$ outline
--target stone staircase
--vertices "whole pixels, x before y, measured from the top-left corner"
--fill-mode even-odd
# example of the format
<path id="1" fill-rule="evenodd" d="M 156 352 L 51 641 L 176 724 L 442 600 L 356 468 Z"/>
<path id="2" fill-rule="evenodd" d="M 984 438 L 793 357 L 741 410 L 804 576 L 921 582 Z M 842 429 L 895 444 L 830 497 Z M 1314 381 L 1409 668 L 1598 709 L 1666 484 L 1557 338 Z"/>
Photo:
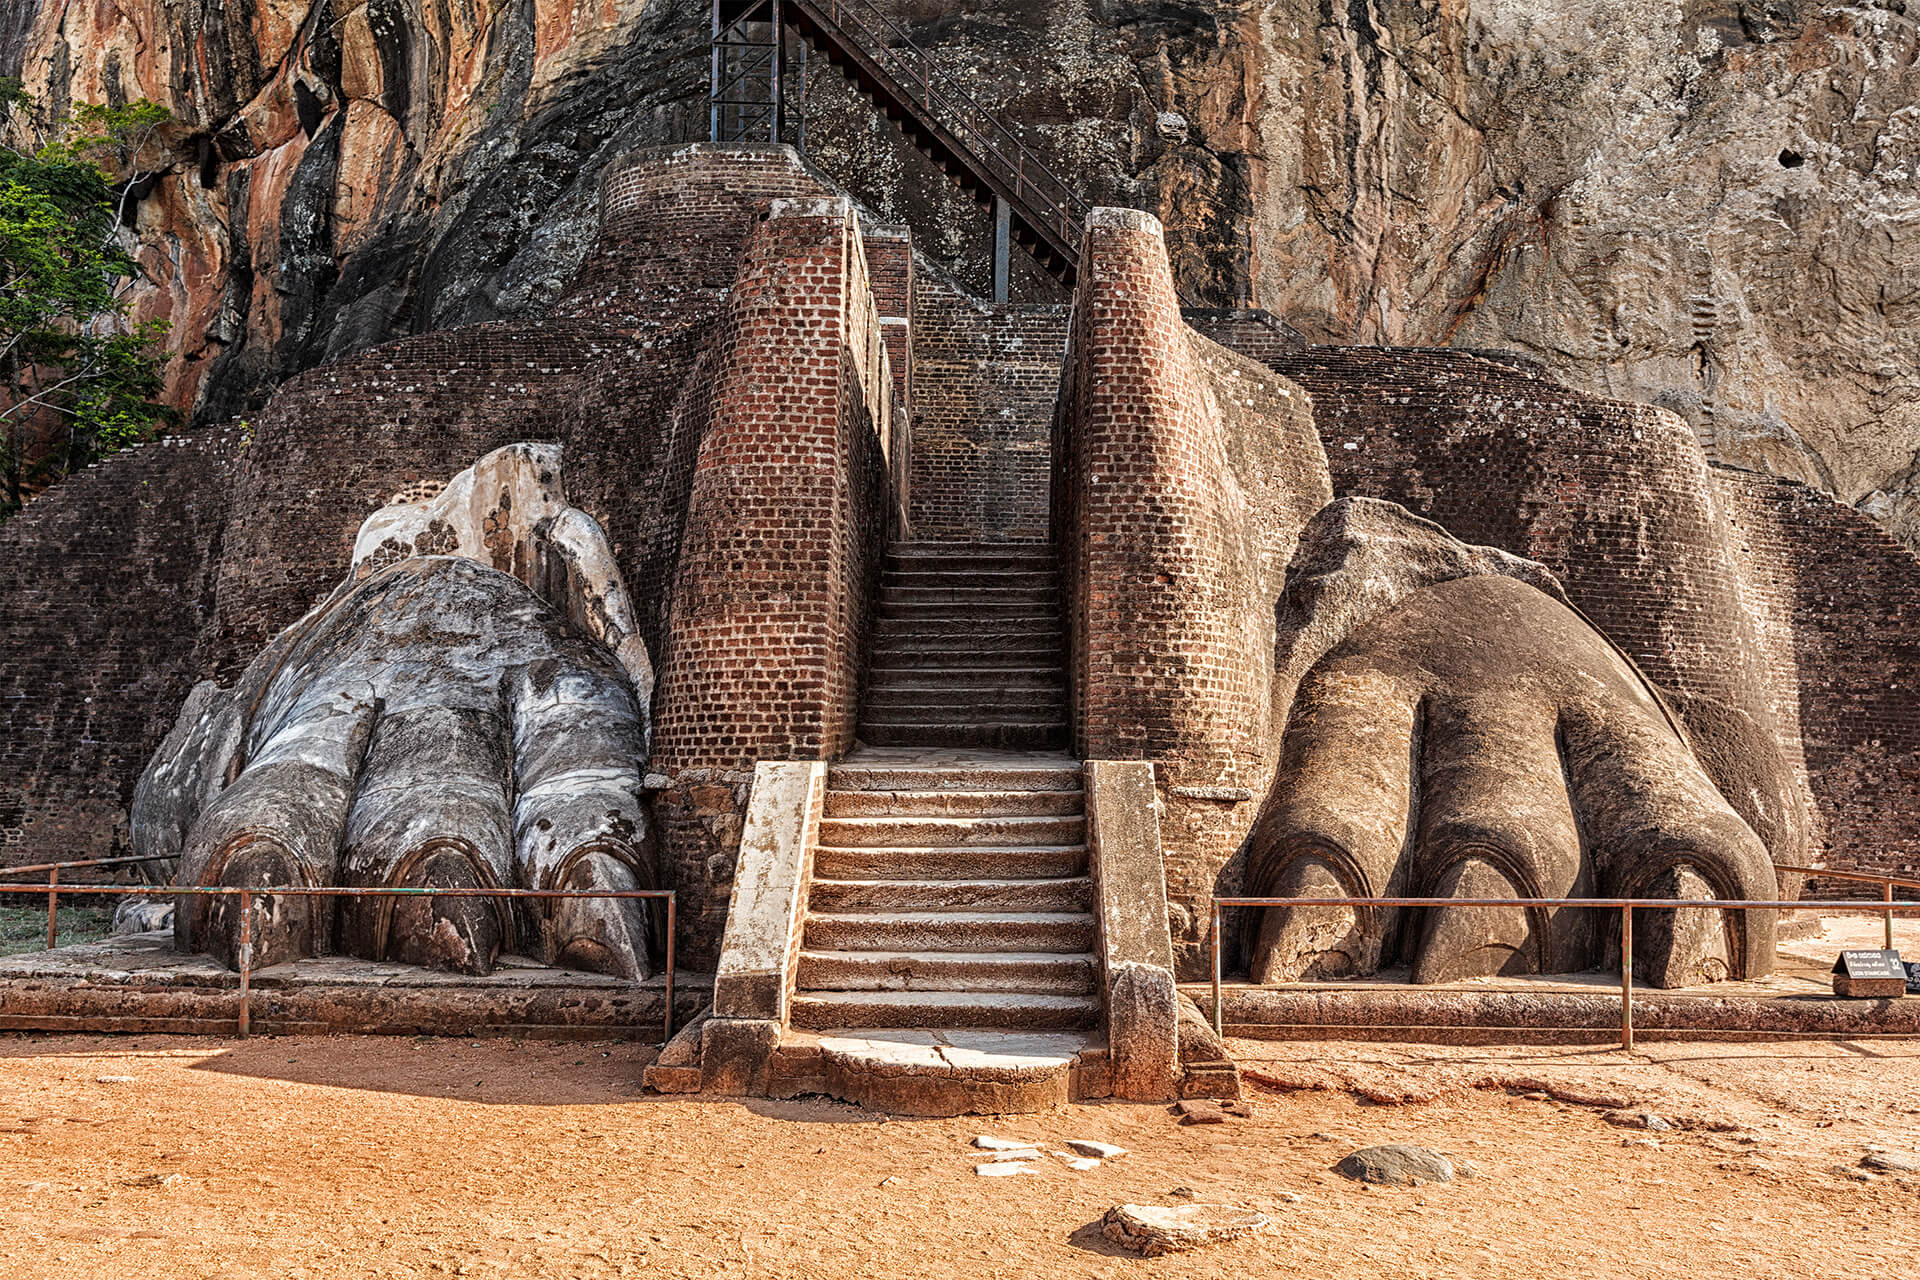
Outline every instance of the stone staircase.
<path id="1" fill-rule="evenodd" d="M 795 1026 L 808 1029 L 945 1028 L 1075 1032 L 1095 1027 L 1099 1016 L 1093 887 L 1088 871 L 1081 767 L 1062 755 L 868 750 L 830 769 L 791 1015 Z"/>
<path id="2" fill-rule="evenodd" d="M 987 747 L 1055 750 L 1066 744 L 1067 726 L 1059 572 L 1055 551 L 1045 542 L 897 542 L 889 548 L 874 627 L 868 688 L 862 705 L 859 738 L 875 747 Z"/>

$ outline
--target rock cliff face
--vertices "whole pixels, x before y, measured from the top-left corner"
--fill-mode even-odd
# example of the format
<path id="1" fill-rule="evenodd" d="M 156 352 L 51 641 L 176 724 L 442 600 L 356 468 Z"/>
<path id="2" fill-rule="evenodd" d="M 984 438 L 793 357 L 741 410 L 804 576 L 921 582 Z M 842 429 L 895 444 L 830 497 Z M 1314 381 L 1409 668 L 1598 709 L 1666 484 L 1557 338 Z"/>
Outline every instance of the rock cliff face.
<path id="1" fill-rule="evenodd" d="M 1813 482 L 1875 514 L 1920 546 L 1920 3 L 1722 0 L 881 0 L 1094 201 L 1149 207 L 1164 219 L 1189 300 L 1266 306 L 1318 340 L 1517 348 L 1575 387 L 1668 406 L 1690 421 L 1712 457 Z M 622 149 L 703 136 L 707 5 L 693 0 L 185 0 L 16 0 L 0 18 L 0 64 L 53 104 L 145 94 L 181 119 L 138 221 L 151 283 L 142 307 L 175 323 L 172 395 L 205 419 L 245 411 L 290 372 L 399 334 L 542 310 L 586 250 L 598 171 Z M 807 75 L 806 148 L 819 166 L 983 285 L 985 221 L 816 57 Z"/>

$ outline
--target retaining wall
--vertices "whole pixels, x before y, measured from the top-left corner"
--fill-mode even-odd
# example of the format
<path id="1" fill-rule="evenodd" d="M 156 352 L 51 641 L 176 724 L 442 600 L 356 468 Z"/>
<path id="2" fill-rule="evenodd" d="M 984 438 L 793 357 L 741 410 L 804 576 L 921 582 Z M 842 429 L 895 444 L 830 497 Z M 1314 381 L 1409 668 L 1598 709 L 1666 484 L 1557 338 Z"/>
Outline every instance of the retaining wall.
<path id="1" fill-rule="evenodd" d="M 127 814 L 134 782 L 166 732 L 196 677 L 196 647 L 212 612 L 214 573 L 227 520 L 228 481 L 242 436 L 226 429 L 173 437 L 122 453 L 71 477 L 0 527 L 0 803 L 0 865 L 127 854 Z"/>

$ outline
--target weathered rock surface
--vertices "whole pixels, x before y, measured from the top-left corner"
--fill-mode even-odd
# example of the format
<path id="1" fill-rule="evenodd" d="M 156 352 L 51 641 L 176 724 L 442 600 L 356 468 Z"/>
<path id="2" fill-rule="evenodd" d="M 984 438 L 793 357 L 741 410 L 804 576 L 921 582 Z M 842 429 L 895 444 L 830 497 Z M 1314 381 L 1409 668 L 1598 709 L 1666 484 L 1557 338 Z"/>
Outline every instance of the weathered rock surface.
<path id="1" fill-rule="evenodd" d="M 1103 1220 L 1102 1230 L 1106 1238 L 1147 1258 L 1236 1240 L 1264 1229 L 1270 1223 L 1265 1214 L 1222 1204 L 1195 1203 L 1172 1206 L 1124 1204 L 1109 1210 Z"/>
<path id="2" fill-rule="evenodd" d="M 1494 0 L 1330 5 L 1309 0 L 1051 0 L 1035 4 L 880 1 L 1093 202 L 1148 207 L 1161 215 L 1186 292 L 1200 303 L 1257 302 L 1321 340 L 1517 348 L 1579 388 L 1673 407 L 1716 456 L 1818 483 L 1920 541 L 1920 67 L 1920 18 L 1907 0 Z M 172 396 L 209 417 L 245 410 L 288 373 L 398 334 L 539 311 L 554 299 L 587 247 L 599 170 L 620 150 L 703 134 L 706 6 L 635 0 L 582 8 L 537 0 L 418 8 L 389 0 L 238 0 L 220 8 L 24 0 L 0 15 L 0 64 L 52 103 L 146 94 L 181 119 L 138 217 L 151 284 L 140 307 L 175 321 Z M 812 158 L 886 217 L 908 220 L 978 288 L 986 278 L 985 215 L 879 121 L 836 73 L 814 58 L 804 115 Z"/>
<path id="3" fill-rule="evenodd" d="M 1445 1154 L 1411 1144 L 1385 1144 L 1358 1150 L 1345 1157 L 1334 1166 L 1335 1171 L 1351 1179 L 1377 1185 L 1410 1186 L 1425 1182 L 1451 1182 L 1458 1176 L 1473 1176 L 1472 1166 L 1460 1164 Z"/>

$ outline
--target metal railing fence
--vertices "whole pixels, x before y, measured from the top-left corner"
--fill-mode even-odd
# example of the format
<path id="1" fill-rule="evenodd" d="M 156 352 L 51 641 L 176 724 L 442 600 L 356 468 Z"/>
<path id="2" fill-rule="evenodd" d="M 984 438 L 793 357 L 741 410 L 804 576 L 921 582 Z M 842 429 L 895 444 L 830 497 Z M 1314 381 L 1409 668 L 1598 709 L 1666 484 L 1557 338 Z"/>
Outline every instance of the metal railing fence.
<path id="1" fill-rule="evenodd" d="M 41 884 L 0 884 L 0 893 L 46 894 L 48 901 L 48 949 L 53 949 L 57 923 L 57 900 L 62 896 L 121 896 L 140 894 L 169 897 L 198 896 L 239 898 L 238 989 L 235 1023 L 239 1038 L 250 1036 L 253 920 L 257 897 L 400 898 L 494 898 L 556 900 L 659 900 L 665 902 L 663 1045 L 673 1037 L 677 903 L 674 890 L 545 890 L 504 888 L 332 886 L 183 886 L 59 883 L 55 872 L 49 871 L 49 880 Z M 56 867 L 68 868 L 165 859 L 138 857 L 90 860 L 9 869 L 11 874 Z"/>
<path id="2" fill-rule="evenodd" d="M 75 886 L 60 886 L 60 873 L 65 870 L 120 866 L 173 860 L 171 855 L 129 855 L 108 858 L 82 859 L 0 868 L 0 878 L 32 874 L 44 874 L 47 878 L 44 885 L 22 885 L 0 884 L 0 894 L 47 892 L 47 916 L 46 949 L 53 950 L 56 946 L 58 897 L 63 888 L 70 892 Z M 108 886 L 114 891 L 128 895 L 161 890 L 165 886 L 142 884 Z"/>
<path id="3" fill-rule="evenodd" d="M 1217 896 L 1212 898 L 1210 951 L 1212 991 L 1212 1017 L 1215 1034 L 1224 1034 L 1222 1014 L 1222 939 L 1223 907 L 1274 907 L 1431 908 L 1448 907 L 1570 907 L 1620 911 L 1620 1036 L 1622 1050 L 1633 1048 L 1633 911 L 1637 909 L 1681 909 L 1805 911 L 1857 911 L 1869 914 L 1920 913 L 1920 902 L 1892 903 L 1891 898 L 1878 902 L 1629 898 L 1587 898 L 1261 897 Z"/>
<path id="4" fill-rule="evenodd" d="M 1810 878 L 1822 878 L 1853 882 L 1879 884 L 1883 889 L 1883 903 L 1890 904 L 1896 902 L 1894 888 L 1907 888 L 1920 891 L 1920 880 L 1851 871 L 1841 871 L 1789 865 L 1776 864 L 1775 871 L 1781 874 L 1800 874 Z M 1882 910 L 1885 928 L 1884 936 L 1886 949 L 1893 949 L 1893 909 Z"/>

